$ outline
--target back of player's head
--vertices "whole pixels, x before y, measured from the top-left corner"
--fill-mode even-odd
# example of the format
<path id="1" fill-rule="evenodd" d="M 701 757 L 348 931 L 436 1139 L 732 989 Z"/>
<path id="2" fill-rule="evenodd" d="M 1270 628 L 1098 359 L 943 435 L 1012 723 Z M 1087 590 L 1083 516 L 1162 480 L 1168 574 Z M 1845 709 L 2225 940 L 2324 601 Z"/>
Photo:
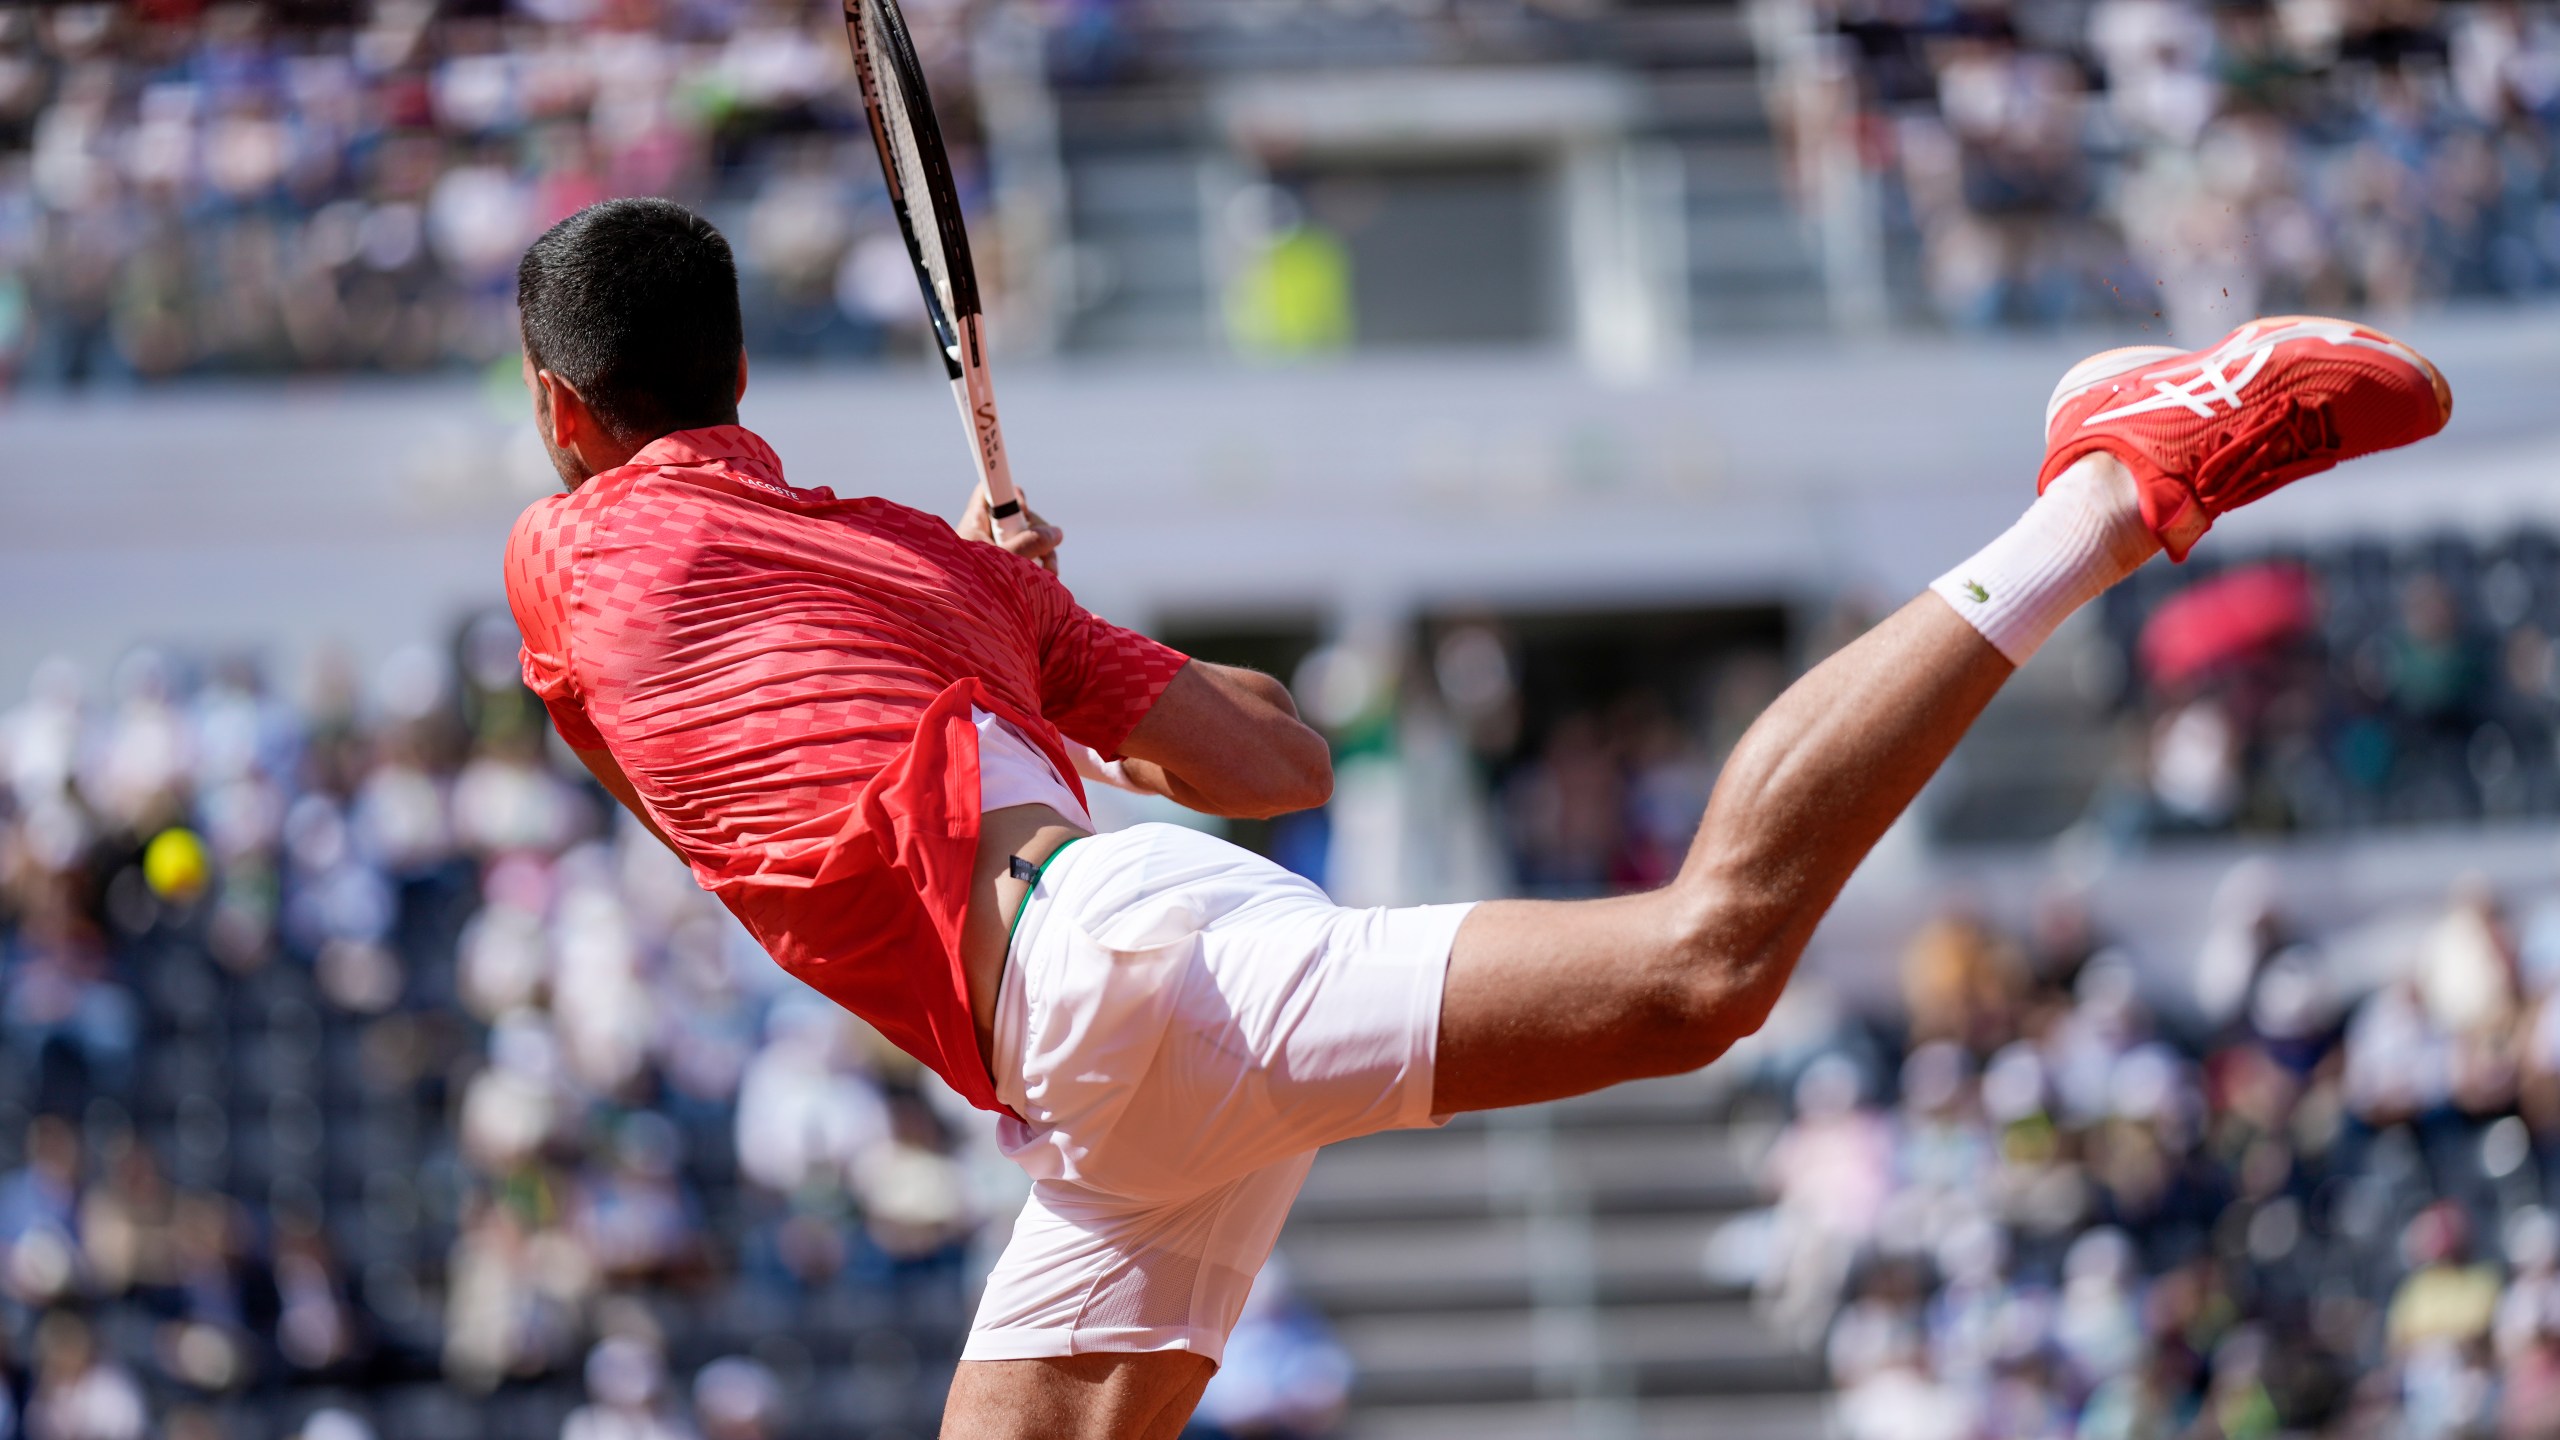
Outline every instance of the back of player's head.
<path id="1" fill-rule="evenodd" d="M 523 340 L 533 364 L 570 383 L 609 434 L 641 443 L 673 431 L 734 422 L 737 375 L 743 345 L 735 266 L 729 245 L 710 223 L 679 204 L 659 199 L 626 198 L 592 204 L 554 225 L 528 248 L 518 267 L 518 298 Z"/>

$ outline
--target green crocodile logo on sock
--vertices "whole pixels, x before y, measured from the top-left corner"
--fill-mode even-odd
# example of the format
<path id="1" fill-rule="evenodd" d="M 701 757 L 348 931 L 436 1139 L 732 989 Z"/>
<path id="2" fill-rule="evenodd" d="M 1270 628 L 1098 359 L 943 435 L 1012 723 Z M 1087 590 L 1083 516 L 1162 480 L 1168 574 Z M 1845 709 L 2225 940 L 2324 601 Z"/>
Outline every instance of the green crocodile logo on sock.
<path id="1" fill-rule="evenodd" d="M 1968 579 L 1963 581 L 1961 587 L 1967 596 L 1977 604 L 1989 602 L 1990 593 L 1976 581 Z"/>

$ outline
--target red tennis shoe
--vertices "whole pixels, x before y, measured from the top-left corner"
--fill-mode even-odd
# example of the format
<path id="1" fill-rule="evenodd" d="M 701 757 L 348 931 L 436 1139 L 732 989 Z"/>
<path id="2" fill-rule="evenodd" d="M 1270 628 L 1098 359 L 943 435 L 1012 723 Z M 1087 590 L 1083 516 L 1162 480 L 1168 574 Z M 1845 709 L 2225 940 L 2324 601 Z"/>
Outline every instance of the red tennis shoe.
<path id="1" fill-rule="evenodd" d="M 2182 353 L 2167 346 L 2121 348 L 2093 356 L 2067 371 L 2047 406 L 2047 456 L 2039 478 L 2039 491 L 2083 455 L 2102 450 L 2122 460 L 2137 480 L 2144 518 L 2173 560 L 2183 560 L 2216 517 L 2345 460 L 2418 441 L 2441 431 L 2451 412 L 2451 391 L 2439 370 L 2416 351 L 2380 332 L 2337 319 L 2284 315 L 2245 323 L 2210 349 Z"/>

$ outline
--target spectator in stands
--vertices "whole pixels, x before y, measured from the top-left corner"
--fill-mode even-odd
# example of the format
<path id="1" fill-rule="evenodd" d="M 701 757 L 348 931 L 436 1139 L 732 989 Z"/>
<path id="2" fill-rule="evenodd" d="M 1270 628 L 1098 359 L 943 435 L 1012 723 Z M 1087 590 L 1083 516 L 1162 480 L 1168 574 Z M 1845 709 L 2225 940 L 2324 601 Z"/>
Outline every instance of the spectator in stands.
<path id="1" fill-rule="evenodd" d="M 591 1167 L 572 1200 L 571 1228 L 608 1282 L 645 1283 L 677 1279 L 692 1262 L 701 1243 L 699 1216 L 677 1173 L 680 1139 L 674 1124 L 654 1111 L 640 1111 L 622 1119 L 604 1165 Z"/>
<path id="2" fill-rule="evenodd" d="M 911 1322 L 929 1360 L 965 1304 L 964 1245 L 990 1207 L 950 1152 L 986 1142 L 901 1075 L 875 1075 L 863 1038 L 835 1023 L 813 1031 L 784 981 L 674 860 L 638 830 L 599 840 L 600 801 L 543 754 L 509 665 L 481 676 L 427 651 L 391 658 L 370 690 L 340 670 L 303 707 L 283 703 L 249 668 L 151 659 L 122 668 L 111 704 L 91 706 L 59 665 L 0 724 L 0 1022 L 11 1027 L 0 1109 L 25 1136 L 0 1175 L 0 1320 L 0 1343 L 36 1336 L 27 1434 L 96 1440 L 224 1427 L 290 1434 L 308 1388 L 354 1383 L 393 1398 L 446 1374 L 463 1392 L 560 1390 L 596 1337 L 628 1334 L 632 1298 L 685 1296 L 687 1320 L 774 1295 L 757 1255 L 758 1186 L 831 1195 L 833 1261 L 785 1303 L 858 1295 L 869 1325 Z M 713 1434 L 772 1434 L 785 1398 L 776 1379 L 738 1404 L 735 1368 L 700 1392 Z M 590 1428 L 649 1422 L 679 1434 L 661 1365 L 641 1410 L 610 1384 L 594 1394 Z M 766 1328 L 823 1342 L 787 1309 Z M 413 1414 L 397 1434 L 448 1434 Z M 883 1423 L 928 1424 L 898 1408 Z"/>
<path id="3" fill-rule="evenodd" d="M 1191 1427 L 1204 1433 L 1200 1440 L 1311 1440 L 1334 1432 L 1346 1410 L 1352 1373 L 1350 1361 L 1320 1316 L 1291 1293 L 1285 1261 L 1275 1258 L 1256 1278 L 1220 1366 L 1202 1396 Z"/>
<path id="4" fill-rule="evenodd" d="M 1598 893 L 1605 884 L 1624 827 L 1623 776 L 1597 716 L 1579 713 L 1566 716 L 1551 731 L 1538 757 L 1512 776 L 1505 790 L 1506 820 L 1515 845 L 1522 882 L 1534 893 L 1568 896 Z"/>
<path id="5" fill-rule="evenodd" d="M 76 1129 L 60 1116 L 43 1115 L 31 1123 L 26 1136 L 24 1164 L 0 1180 L 0 1240 L 16 1246 L 31 1232 L 48 1231 L 68 1239 L 76 1233 L 82 1146 Z"/>
<path id="6" fill-rule="evenodd" d="M 1915 1263 L 1880 1264 L 1872 1271 L 1862 1293 L 1834 1331 L 1827 1358 L 1842 1392 L 1839 1415 L 1842 1430 L 1852 1440 L 1958 1440 L 1977 1431 L 1983 1420 L 1975 1394 L 1932 1373 L 1922 1315 L 1923 1294 Z"/>
<path id="7" fill-rule="evenodd" d="M 2108 626 L 2129 675 L 2127 718 L 2149 727 L 2149 823 L 2166 831 L 2331 829 L 2379 823 L 2448 823 L 2481 816 L 2549 813 L 2560 800 L 2548 741 L 2560 727 L 2560 688 L 2555 688 L 2548 537 L 2529 531 L 2488 542 L 2437 536 L 2392 553 L 2361 546 L 2215 575 L 2164 574 L 2110 604 Z M 2161 629 L 2198 616 L 2185 602 L 2279 572 L 2296 575 L 2298 616 L 2278 634 L 2253 634 L 2197 664 L 2162 666 Z M 2248 610 L 2263 619 L 2275 597 L 2254 593 Z"/>
<path id="8" fill-rule="evenodd" d="M 589 1352 L 584 1373 L 590 1403 L 569 1415 L 561 1430 L 560 1440 L 692 1440 L 691 1432 L 667 1412 L 664 1405 L 664 1360 L 656 1348 L 636 1335 L 617 1335 L 603 1340 Z"/>
<path id="9" fill-rule="evenodd" d="M 53 1312 L 44 1319 L 36 1333 L 35 1385 L 24 1413 L 29 1440 L 142 1440 L 149 1430 L 143 1392 L 131 1372 L 100 1353 L 90 1326 L 68 1312 Z"/>
<path id="10" fill-rule="evenodd" d="M 2066 1003 L 2034 983 L 1988 986 L 1997 1003 L 1948 1003 L 1953 983 L 1916 988 L 1937 1015 L 1902 1061 L 1890 1148 L 1834 1144 L 1804 1199 L 1780 1198 L 1776 1212 L 1853 1197 L 1879 1220 L 1841 1229 L 1849 1254 L 1809 1271 L 1791 1243 L 1771 1246 L 1757 1278 L 1776 1324 L 1828 1319 L 1827 1353 L 1847 1433 L 2170 1436 L 2207 1423 L 2219 1433 L 2551 1434 L 2548 1401 L 2560 1375 L 2560 1231 L 2541 1203 L 2516 1089 L 2480 1079 L 2554 986 L 2551 971 L 2521 960 L 2498 898 L 2473 881 L 2458 886 L 2432 924 L 2407 926 L 2409 970 L 2363 997 L 2330 993 L 2317 939 L 2277 924 L 2272 872 L 2250 871 L 2223 887 L 2245 956 L 2219 1017 L 2203 1028 L 2152 1021 L 2125 962 L 2100 951 L 2082 967 Z M 1806 1137 L 1842 1132 L 1838 1082 L 1872 1038 L 1849 1029 L 1804 1070 L 1772 1174 L 1791 1178 Z M 1975 962 L 2007 942 L 1976 921 L 1937 925 L 1916 949 L 1940 959 L 1931 974 L 2003 975 Z M 2504 1264 L 2474 1257 L 2479 1233 L 2501 1234 Z"/>
<path id="11" fill-rule="evenodd" d="M 1883 1119 L 1860 1102 L 1861 1079 L 1853 1063 L 1839 1056 L 1825 1056 L 1807 1067 L 1795 1087 L 1795 1118 L 1770 1152 L 1766 1173 L 1775 1197 L 1778 1254 L 1763 1277 L 1775 1314 L 1799 1331 L 1818 1331 L 1860 1251 L 1875 1240 L 1887 1195 L 1892 1136 Z"/>
<path id="12" fill-rule="evenodd" d="M 1950 1040 L 1977 1054 L 1987 1054 L 2014 1036 L 2025 979 L 2023 959 L 2009 943 L 1969 917 L 1949 916 L 1929 924 L 1914 936 L 1904 952 L 1901 970 L 1903 997 L 1916 1041 Z"/>
<path id="13" fill-rule="evenodd" d="M 1823 202 L 1825 224 L 1886 232 L 1885 275 L 1916 271 L 1919 298 L 1950 324 L 2051 324 L 2111 315 L 2155 334 L 2216 334 L 2244 316 L 2291 309 L 2404 308 L 2443 297 L 2548 291 L 2560 277 L 2550 236 L 2527 220 L 2560 198 L 2560 174 L 2551 167 L 2553 27 L 2543 7 L 2411 5 L 2339 11 L 2286 3 L 2207 6 L 2195 0 L 2100 0 L 2090 7 L 1881 7 L 1838 0 L 1810 0 L 1770 11 L 1793 20 L 1776 105 L 1786 117 L 1826 115 L 1830 95 L 1854 96 L 1859 115 L 1785 126 L 1803 176 L 1863 172 L 1875 194 L 1844 205 L 1841 186 L 1803 182 L 1798 193 Z"/>
<path id="14" fill-rule="evenodd" d="M 2492 1321 L 2492 1337 L 2501 1377 L 2499 1434 L 2511 1440 L 2560 1434 L 2560 1370 L 2560 1228 L 2548 1210 L 2538 1205 L 2522 1208 L 2506 1224 L 2506 1257 L 2512 1273 Z"/>
<path id="15" fill-rule="evenodd" d="M 2469 1221 L 2451 1202 L 2438 1202 L 2412 1220 L 2402 1239 L 2403 1254 L 2413 1267 L 2392 1296 L 2387 1315 L 2387 1339 L 2402 1378 L 2402 1399 L 2410 1432 L 2424 1437 L 2469 1434 L 2484 1426 L 2491 1413 L 2492 1382 L 2486 1345 L 2495 1316 L 2501 1282 L 2494 1267 L 2467 1263 Z"/>
<path id="16" fill-rule="evenodd" d="M 293 1440 L 376 1440 L 375 1431 L 361 1417 L 348 1410 L 332 1406 L 315 1410 L 293 1436 Z"/>
<path id="17" fill-rule="evenodd" d="M 404 8 L 89 5 L 7 13 L 0 57 L 0 394 L 19 379 L 70 386 L 209 371 L 425 367 L 484 363 L 513 349 L 510 279 L 518 250 L 551 221 L 609 193 L 665 193 L 741 217 L 742 257 L 760 284 L 747 323 L 762 352 L 868 354 L 880 341 L 876 322 L 847 323 L 837 273 L 857 211 L 881 205 L 836 9 L 810 4 L 647 10 L 538 2 L 487 15 Z M 951 33 L 960 16 L 927 6 L 913 18 L 972 202 L 971 72 Z M 900 328 L 915 329 L 910 293 Z"/>
<path id="18" fill-rule="evenodd" d="M 781 1393 L 779 1383 L 769 1368 L 747 1357 L 729 1356 L 706 1365 L 694 1380 L 693 1398 L 695 1417 L 705 1440 L 773 1440 L 781 1420 Z"/>
<path id="19" fill-rule="evenodd" d="M 1893 1249 L 1914 1254 L 1927 1250 L 1979 1217 L 1989 1202 L 1978 1182 L 1995 1164 L 1995 1138 L 1979 1105 L 1975 1060 L 1962 1046 L 1940 1039 L 1919 1045 L 1903 1061 L 1893 1160 L 1880 1174 L 1898 1177 L 1884 1195 L 1866 1197 L 1865 1203 L 1878 1208 L 1873 1227 L 1894 1238 Z M 1820 1325 L 1829 1297 L 1813 1295 L 1798 1303 L 1798 1311 L 1816 1328 Z M 1854 1250 L 1833 1258 L 1832 1273 L 1839 1274 L 1856 1259 Z M 1878 1183 L 1871 1173 L 1865 1184 Z"/>

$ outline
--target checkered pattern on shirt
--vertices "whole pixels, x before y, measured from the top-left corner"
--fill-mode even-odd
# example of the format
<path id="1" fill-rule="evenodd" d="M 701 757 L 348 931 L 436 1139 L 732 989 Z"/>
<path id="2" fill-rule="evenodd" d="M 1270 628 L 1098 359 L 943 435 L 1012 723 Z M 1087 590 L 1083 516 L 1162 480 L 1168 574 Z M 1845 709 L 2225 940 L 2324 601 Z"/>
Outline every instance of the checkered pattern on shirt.
<path id="1" fill-rule="evenodd" d="M 662 438 L 621 467 L 529 508 L 512 532 L 505 561 L 508 599 L 524 639 L 524 675 L 573 747 L 610 750 L 663 830 L 786 964 L 807 949 L 808 926 L 729 892 L 742 880 L 806 883 L 839 872 L 842 846 L 883 845 L 863 816 L 865 787 L 909 750 L 928 705 L 972 681 L 984 703 L 1061 760 L 1060 733 L 1110 756 L 1185 662 L 1181 653 L 1092 616 L 1042 567 L 955 534 L 946 521 L 882 500 L 790 488 L 771 449 L 742 427 L 713 427 Z M 974 748 L 961 748 L 935 777 L 908 776 L 879 796 L 901 831 L 972 838 L 976 828 Z M 923 898 L 954 937 L 965 895 Z M 888 907 L 895 899 L 869 884 L 833 902 Z M 912 932 L 878 914 L 882 934 Z"/>
<path id="2" fill-rule="evenodd" d="M 691 853 L 733 855 L 839 815 L 862 785 L 908 743 L 915 715 L 953 683 L 972 676 L 1036 739 L 1053 730 L 1111 756 L 1184 662 L 1179 652 L 1090 615 L 1048 571 L 988 545 L 963 540 L 941 519 L 878 499 L 837 500 L 828 490 L 789 490 L 773 452 L 743 427 L 718 427 L 675 434 L 643 450 L 630 464 L 528 508 L 507 546 L 507 593 L 524 639 L 524 675 L 574 747 L 610 749 L 671 833 Z"/>

